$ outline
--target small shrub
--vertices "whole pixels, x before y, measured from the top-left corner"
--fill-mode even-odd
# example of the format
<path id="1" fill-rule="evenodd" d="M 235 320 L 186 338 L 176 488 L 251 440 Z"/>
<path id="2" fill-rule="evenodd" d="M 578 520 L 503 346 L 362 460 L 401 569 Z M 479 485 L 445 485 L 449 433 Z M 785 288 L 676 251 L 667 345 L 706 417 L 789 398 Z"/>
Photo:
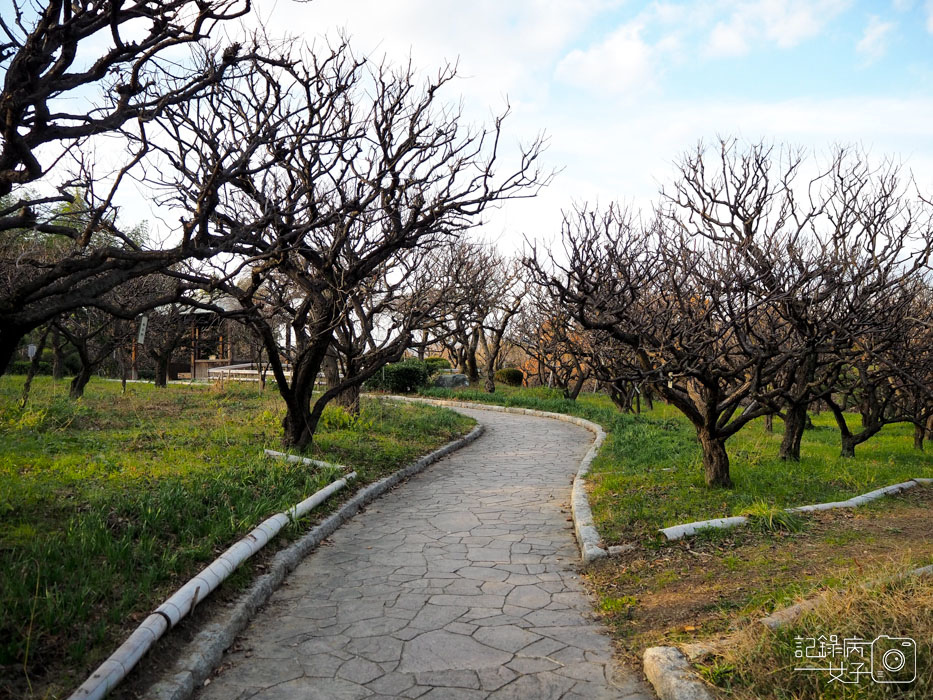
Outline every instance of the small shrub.
<path id="1" fill-rule="evenodd" d="M 443 369 L 451 369 L 451 363 L 446 358 L 440 357 L 429 357 L 423 360 L 430 375 L 434 375 Z"/>
<path id="2" fill-rule="evenodd" d="M 364 418 L 362 414 L 355 416 L 351 414 L 342 406 L 335 404 L 330 404 L 325 407 L 321 415 L 319 426 L 325 430 L 333 431 L 342 430 L 358 430 L 365 431 L 373 427 L 374 421 L 374 417 Z"/>
<path id="3" fill-rule="evenodd" d="M 26 375 L 30 369 L 31 360 L 17 360 L 10 363 L 6 372 L 7 374 L 16 375 Z M 51 363 L 40 360 L 37 369 L 37 374 L 42 375 L 50 375 L 52 372 Z"/>
<path id="4" fill-rule="evenodd" d="M 495 372 L 494 379 L 509 386 L 522 386 L 524 379 L 524 375 L 522 371 L 516 368 L 504 368 Z"/>
<path id="5" fill-rule="evenodd" d="M 398 393 L 411 393 L 428 383 L 429 372 L 425 362 L 412 359 L 386 365 L 371 378 L 365 385 L 369 388 Z"/>

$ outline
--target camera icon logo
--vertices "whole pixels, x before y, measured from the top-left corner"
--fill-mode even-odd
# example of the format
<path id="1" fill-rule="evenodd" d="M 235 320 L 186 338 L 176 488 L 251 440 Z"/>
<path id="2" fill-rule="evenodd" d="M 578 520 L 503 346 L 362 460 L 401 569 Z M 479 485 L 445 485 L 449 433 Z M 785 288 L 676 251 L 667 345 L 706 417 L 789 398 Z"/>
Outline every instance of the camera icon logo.
<path id="1" fill-rule="evenodd" d="M 913 639 L 905 637 L 891 637 L 887 635 L 880 635 L 871 642 L 871 672 L 872 680 L 877 683 L 912 683 L 916 678 L 916 643 Z"/>

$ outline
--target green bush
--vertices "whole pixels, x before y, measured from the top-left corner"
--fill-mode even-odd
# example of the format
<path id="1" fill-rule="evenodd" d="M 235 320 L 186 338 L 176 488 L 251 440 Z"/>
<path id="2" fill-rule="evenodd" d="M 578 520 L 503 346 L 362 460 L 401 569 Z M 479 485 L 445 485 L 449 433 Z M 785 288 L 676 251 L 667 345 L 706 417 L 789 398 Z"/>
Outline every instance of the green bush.
<path id="1" fill-rule="evenodd" d="M 425 362 L 414 359 L 387 364 L 365 383 L 368 388 L 397 393 L 410 393 L 427 384 L 430 374 Z"/>
<path id="2" fill-rule="evenodd" d="M 451 363 L 446 358 L 440 357 L 429 357 L 424 360 L 424 362 L 430 375 L 438 373 L 442 369 L 451 369 Z"/>
<path id="3" fill-rule="evenodd" d="M 512 386 L 522 386 L 524 379 L 524 375 L 522 371 L 516 368 L 503 368 L 495 372 L 494 380 Z"/>
<path id="4" fill-rule="evenodd" d="M 30 360 L 18 360 L 10 363 L 6 371 L 6 374 L 17 375 L 27 375 L 30 365 Z M 50 375 L 52 372 L 50 363 L 44 361 L 40 361 L 37 370 L 37 374 L 42 375 Z"/>
<path id="5" fill-rule="evenodd" d="M 74 350 L 67 350 L 63 355 L 63 366 L 64 374 L 67 376 L 76 374 L 80 369 L 80 360 L 77 354 Z M 42 352 L 37 370 L 37 374 L 42 375 L 51 375 L 54 358 L 54 352 L 52 348 L 46 347 Z M 24 375 L 28 373 L 31 360 L 27 359 L 20 359 L 11 361 L 4 373 L 11 375 Z"/>

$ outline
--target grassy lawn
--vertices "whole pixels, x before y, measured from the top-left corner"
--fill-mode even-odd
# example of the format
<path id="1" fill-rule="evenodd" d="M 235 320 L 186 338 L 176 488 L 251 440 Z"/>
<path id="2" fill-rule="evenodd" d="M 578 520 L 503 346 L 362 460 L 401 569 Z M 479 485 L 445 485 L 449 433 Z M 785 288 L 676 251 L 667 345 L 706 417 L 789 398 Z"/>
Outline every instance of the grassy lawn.
<path id="1" fill-rule="evenodd" d="M 337 477 L 336 470 L 312 469 L 262 457 L 262 448 L 278 448 L 283 409 L 274 388 L 260 395 L 254 385 L 199 386 L 176 385 L 160 390 L 143 383 L 130 383 L 124 396 L 118 382 L 92 381 L 83 400 L 75 402 L 67 398 L 67 383 L 37 377 L 28 408 L 21 410 L 18 403 L 23 377 L 0 377 L 0 696 L 21 697 L 31 688 L 37 697 L 59 697 L 79 683 L 154 606 L 261 520 L 292 505 Z M 328 408 L 309 456 L 355 468 L 359 477 L 346 492 L 311 515 L 316 520 L 359 487 L 384 476 L 425 453 L 468 431 L 474 421 L 449 411 L 426 406 L 388 404 L 366 398 L 361 417 L 352 421 L 342 410 Z M 242 586 L 252 576 L 249 564 L 229 580 L 228 588 Z M 306 521 L 286 529 L 285 539 L 296 537 L 309 526 Z"/>
<path id="2" fill-rule="evenodd" d="M 933 579 L 926 577 L 866 588 L 860 584 L 933 563 L 933 488 L 921 488 L 856 509 L 824 512 L 799 519 L 797 531 L 764 531 L 749 527 L 704 533 L 688 540 L 667 543 L 658 537 L 657 528 L 702 519 L 739 514 L 766 504 L 783 507 L 839 500 L 914 477 L 933 477 L 933 453 L 913 450 L 911 426 L 889 426 L 873 439 L 857 447 L 855 460 L 839 458 L 839 436 L 829 413 L 813 416 L 814 428 L 805 432 L 800 464 L 784 463 L 776 457 L 781 438 L 782 422 L 776 419 L 774 434 L 765 432 L 762 422 L 754 422 L 728 442 L 734 490 L 710 489 L 703 482 L 700 451 L 692 427 L 677 411 L 661 403 L 642 415 L 622 415 L 604 395 L 583 395 L 574 403 L 547 389 L 503 389 L 492 395 L 473 390 L 427 390 L 426 395 L 568 413 L 596 421 L 605 427 L 608 437 L 590 472 L 590 497 L 596 523 L 607 544 L 631 544 L 629 552 L 590 566 L 585 575 L 622 656 L 637 665 L 646 646 L 729 639 L 721 653 L 696 665 L 722 698 L 794 700 L 825 698 L 933 697 Z M 794 637 L 855 636 L 869 640 L 881 634 L 913 637 L 918 643 L 918 682 L 906 688 L 863 681 L 857 686 L 830 683 L 829 674 L 795 672 Z M 826 603 L 776 635 L 756 622 L 770 612 L 819 593 L 827 593 Z"/>

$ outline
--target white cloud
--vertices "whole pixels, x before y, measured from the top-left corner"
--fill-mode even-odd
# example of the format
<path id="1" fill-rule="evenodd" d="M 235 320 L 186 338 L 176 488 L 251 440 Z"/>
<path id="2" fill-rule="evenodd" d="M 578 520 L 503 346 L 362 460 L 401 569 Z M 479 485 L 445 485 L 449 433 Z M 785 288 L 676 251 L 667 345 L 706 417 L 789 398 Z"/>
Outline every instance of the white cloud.
<path id="1" fill-rule="evenodd" d="M 450 3 L 427 0 L 320 0 L 299 4 L 280 0 L 267 18 L 272 32 L 303 35 L 307 40 L 345 28 L 355 50 L 364 55 L 386 55 L 393 61 L 405 60 L 410 55 L 418 69 L 432 71 L 445 62 L 459 61 L 460 80 L 456 88 L 467 98 L 488 107 L 502 104 L 506 93 L 513 101 L 538 99 L 546 88 L 547 78 L 566 46 L 583 32 L 595 16 L 620 4 L 623 0 L 475 0 L 468 3 Z"/>
<path id="2" fill-rule="evenodd" d="M 759 3 L 765 26 L 765 34 L 782 48 L 790 48 L 806 40 L 821 34 L 826 25 L 847 8 L 850 3 L 846 0 L 819 0 L 815 1 L 793 0 L 789 2 L 778 0 L 764 0 Z"/>
<path id="3" fill-rule="evenodd" d="M 491 215 L 486 231 L 510 251 L 521 247 L 524 234 L 541 241 L 553 240 L 559 232 L 562 209 L 568 209 L 574 201 L 620 201 L 647 212 L 656 200 L 660 186 L 669 183 L 676 174 L 671 164 L 701 139 L 710 144 L 720 136 L 735 136 L 748 142 L 763 140 L 804 148 L 822 160 L 834 144 L 858 145 L 869 153 L 870 163 L 879 163 L 886 155 L 903 160 L 905 169 L 912 171 L 922 191 L 933 192 L 933 128 L 926 116 L 933 112 L 933 99 L 886 99 L 875 98 L 815 99 L 772 100 L 652 100 L 641 103 L 638 111 L 609 107 L 551 116 L 549 130 L 553 139 L 548 158 L 567 167 L 550 187 L 535 200 L 511 202 Z"/>
<path id="4" fill-rule="evenodd" d="M 740 56 L 748 53 L 749 49 L 748 39 L 749 31 L 743 22 L 738 17 L 729 22 L 720 22 L 716 24 L 710 35 L 707 47 L 707 53 L 714 57 Z"/>
<path id="5" fill-rule="evenodd" d="M 849 7 L 851 0 L 754 0 L 750 1 L 729 2 L 706 6 L 706 15 L 710 23 L 717 16 L 726 15 L 726 19 L 717 20 L 708 36 L 705 52 L 712 56 L 732 56 L 745 54 L 751 45 L 763 42 L 771 43 L 783 49 L 789 49 L 821 34 L 829 23 Z"/>
<path id="6" fill-rule="evenodd" d="M 555 77 L 563 82 L 594 89 L 601 92 L 614 93 L 628 92 L 649 86 L 653 80 L 653 48 L 640 38 L 643 28 L 640 24 L 627 24 L 620 27 L 601 42 L 584 50 L 574 50 L 561 60 L 555 71 Z"/>
<path id="7" fill-rule="evenodd" d="M 856 46 L 856 51 L 868 62 L 873 62 L 883 57 L 887 50 L 888 37 L 896 26 L 894 22 L 885 22 L 876 16 L 870 16 L 861 38 Z"/>

